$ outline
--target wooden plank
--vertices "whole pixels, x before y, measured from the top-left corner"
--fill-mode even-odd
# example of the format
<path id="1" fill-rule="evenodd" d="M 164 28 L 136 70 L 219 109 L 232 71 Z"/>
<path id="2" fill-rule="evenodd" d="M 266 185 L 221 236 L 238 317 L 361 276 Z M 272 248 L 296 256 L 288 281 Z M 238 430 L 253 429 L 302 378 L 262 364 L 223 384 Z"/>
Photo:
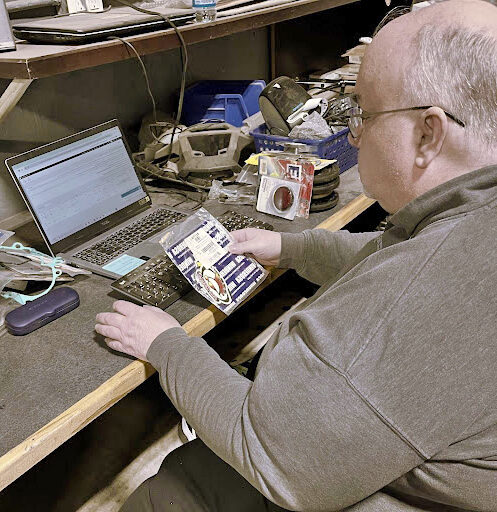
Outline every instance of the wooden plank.
<path id="1" fill-rule="evenodd" d="M 0 98 L 0 124 L 4 119 L 10 112 L 15 106 L 22 97 L 32 81 L 31 79 L 15 79 L 11 81 L 11 82 L 3 93 Z"/>
<path id="2" fill-rule="evenodd" d="M 103 41 L 86 45 L 38 45 L 26 43 L 18 43 L 16 51 L 0 55 L 0 78 L 22 78 L 29 79 L 40 78 L 124 60 L 135 57 L 120 41 Z M 285 6 L 269 7 L 251 12 L 221 18 L 211 23 L 184 26 L 180 29 L 187 44 L 192 44 L 266 26 L 283 21 L 357 2 L 359 0 L 297 0 Z M 141 56 L 180 47 L 178 39 L 172 28 L 128 37 L 127 40 L 132 43 Z"/>
<path id="3" fill-rule="evenodd" d="M 363 212 L 368 208 L 373 205 L 376 201 L 367 197 L 363 193 L 350 202 L 344 207 L 317 226 L 315 229 L 325 229 L 331 231 L 336 231 L 342 228 Z"/>
<path id="4" fill-rule="evenodd" d="M 150 364 L 139 361 L 134 361 L 102 385 L 96 390 L 85 397 L 13 449 L 0 458 L 0 491 L 37 463 L 110 407 L 143 382 L 156 371 Z"/>
<path id="5" fill-rule="evenodd" d="M 71 437 L 152 375 L 155 371 L 151 365 L 138 360 L 133 362 L 46 425 L 0 458 L 0 491 L 11 483 Z M 375 202 L 361 194 L 328 219 L 316 227 L 334 231 L 339 230 L 373 204 Z M 211 306 L 183 325 L 188 334 L 192 336 L 202 336 L 222 321 L 226 316 L 213 306 Z M 286 271 L 281 269 L 272 269 L 269 277 L 252 295 L 258 293 Z"/>
<path id="6" fill-rule="evenodd" d="M 0 221 L 0 229 L 9 230 L 15 231 L 15 230 L 33 220 L 31 213 L 27 210 L 23 211 L 18 213 Z"/>

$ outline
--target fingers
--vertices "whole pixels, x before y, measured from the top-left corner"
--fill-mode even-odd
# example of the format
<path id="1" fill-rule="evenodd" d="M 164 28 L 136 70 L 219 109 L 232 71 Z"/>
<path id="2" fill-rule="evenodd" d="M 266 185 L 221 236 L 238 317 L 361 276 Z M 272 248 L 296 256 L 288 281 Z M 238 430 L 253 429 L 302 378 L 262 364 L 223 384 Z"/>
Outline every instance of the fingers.
<path id="1" fill-rule="evenodd" d="M 116 327 L 120 329 L 124 326 L 125 318 L 123 315 L 115 313 L 106 312 L 97 314 L 96 318 L 97 324 L 108 325 Z"/>
<path id="2" fill-rule="evenodd" d="M 121 341 L 121 338 L 122 334 L 119 328 L 109 325 L 105 325 L 96 323 L 95 327 L 95 331 L 105 337 L 108 338 L 115 340 Z"/>
<path id="3" fill-rule="evenodd" d="M 247 240 L 249 232 L 248 229 L 243 229 L 239 230 L 231 231 L 230 234 L 233 239 L 235 243 L 243 242 Z"/>
<path id="4" fill-rule="evenodd" d="M 254 249 L 254 243 L 251 241 L 245 241 L 247 242 L 243 242 L 232 244 L 231 244 L 226 248 L 233 254 L 242 254 L 253 251 Z"/>
<path id="5" fill-rule="evenodd" d="M 121 352 L 125 352 L 123 348 L 123 347 L 119 341 L 113 339 L 105 338 L 105 341 L 108 347 L 114 350 Z"/>
<path id="6" fill-rule="evenodd" d="M 148 309 L 152 311 L 154 311 L 158 313 L 164 314 L 165 312 L 161 309 L 155 306 L 149 305 L 143 305 L 143 308 Z"/>

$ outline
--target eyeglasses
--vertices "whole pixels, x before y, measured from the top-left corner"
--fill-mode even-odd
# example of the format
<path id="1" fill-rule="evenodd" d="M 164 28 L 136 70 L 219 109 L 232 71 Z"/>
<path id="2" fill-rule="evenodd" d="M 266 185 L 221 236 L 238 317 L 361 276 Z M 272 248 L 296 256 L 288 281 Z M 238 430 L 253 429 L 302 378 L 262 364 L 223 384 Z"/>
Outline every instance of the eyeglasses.
<path id="1" fill-rule="evenodd" d="M 422 106 L 398 109 L 375 112 L 366 112 L 351 98 L 352 107 L 345 112 L 343 116 L 347 120 L 347 124 L 351 135 L 354 139 L 358 139 L 362 133 L 363 127 L 363 120 L 365 120 L 378 115 L 390 113 L 394 113 L 419 110 L 427 110 L 433 106 Z M 444 110 L 444 112 L 448 118 L 452 120 L 462 127 L 465 128 L 465 123 L 453 115 Z"/>

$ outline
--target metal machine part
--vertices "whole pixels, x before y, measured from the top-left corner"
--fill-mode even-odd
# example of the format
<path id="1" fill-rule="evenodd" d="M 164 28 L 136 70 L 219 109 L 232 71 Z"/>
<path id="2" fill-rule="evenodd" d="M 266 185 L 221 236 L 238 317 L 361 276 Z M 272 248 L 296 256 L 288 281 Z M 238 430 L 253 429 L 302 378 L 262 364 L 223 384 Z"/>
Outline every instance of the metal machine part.
<path id="1" fill-rule="evenodd" d="M 252 138 L 241 133 L 240 129 L 232 126 L 227 123 L 207 123 L 193 126 L 181 133 L 178 139 L 179 153 L 180 157 L 178 163 L 179 175 L 184 178 L 190 175 L 192 179 L 203 178 L 207 176 L 211 179 L 219 178 L 219 176 L 227 171 L 238 172 L 241 168 L 238 163 L 242 149 L 252 142 Z"/>
<path id="2" fill-rule="evenodd" d="M 261 92 L 259 99 L 259 106 L 270 134 L 287 136 L 292 127 L 288 122 L 288 118 L 312 99 L 305 89 L 289 77 L 283 76 L 276 79 L 269 83 L 265 89 Z"/>
<path id="3" fill-rule="evenodd" d="M 234 182 L 234 174 L 242 169 L 238 163 L 241 151 L 252 142 L 252 137 L 242 133 L 240 128 L 234 127 L 226 123 L 200 123 L 178 133 L 172 145 L 155 143 L 148 145 L 144 152 L 134 155 L 135 162 L 145 175 L 153 176 L 163 180 L 189 186 L 198 189 L 208 190 L 211 186 L 213 180 L 221 180 L 225 182 Z"/>

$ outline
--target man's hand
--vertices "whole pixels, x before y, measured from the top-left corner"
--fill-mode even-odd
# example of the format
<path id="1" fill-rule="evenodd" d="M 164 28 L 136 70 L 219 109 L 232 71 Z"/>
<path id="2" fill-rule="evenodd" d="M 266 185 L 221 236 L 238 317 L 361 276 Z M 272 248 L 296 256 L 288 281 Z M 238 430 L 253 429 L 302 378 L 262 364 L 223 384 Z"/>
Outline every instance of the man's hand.
<path id="1" fill-rule="evenodd" d="M 148 349 L 157 336 L 166 330 L 181 326 L 172 316 L 153 306 L 145 306 L 141 307 L 126 301 L 118 300 L 113 305 L 114 313 L 99 313 L 96 318 L 97 323 L 95 327 L 96 332 L 104 336 L 107 344 L 112 349 L 129 354 L 145 361 Z"/>
<path id="2" fill-rule="evenodd" d="M 234 254 L 252 254 L 261 264 L 274 266 L 279 265 L 281 253 L 281 234 L 272 231 L 253 228 L 245 228 L 247 229 L 237 230 L 230 233 L 235 241 L 227 247 L 230 252 Z"/>

